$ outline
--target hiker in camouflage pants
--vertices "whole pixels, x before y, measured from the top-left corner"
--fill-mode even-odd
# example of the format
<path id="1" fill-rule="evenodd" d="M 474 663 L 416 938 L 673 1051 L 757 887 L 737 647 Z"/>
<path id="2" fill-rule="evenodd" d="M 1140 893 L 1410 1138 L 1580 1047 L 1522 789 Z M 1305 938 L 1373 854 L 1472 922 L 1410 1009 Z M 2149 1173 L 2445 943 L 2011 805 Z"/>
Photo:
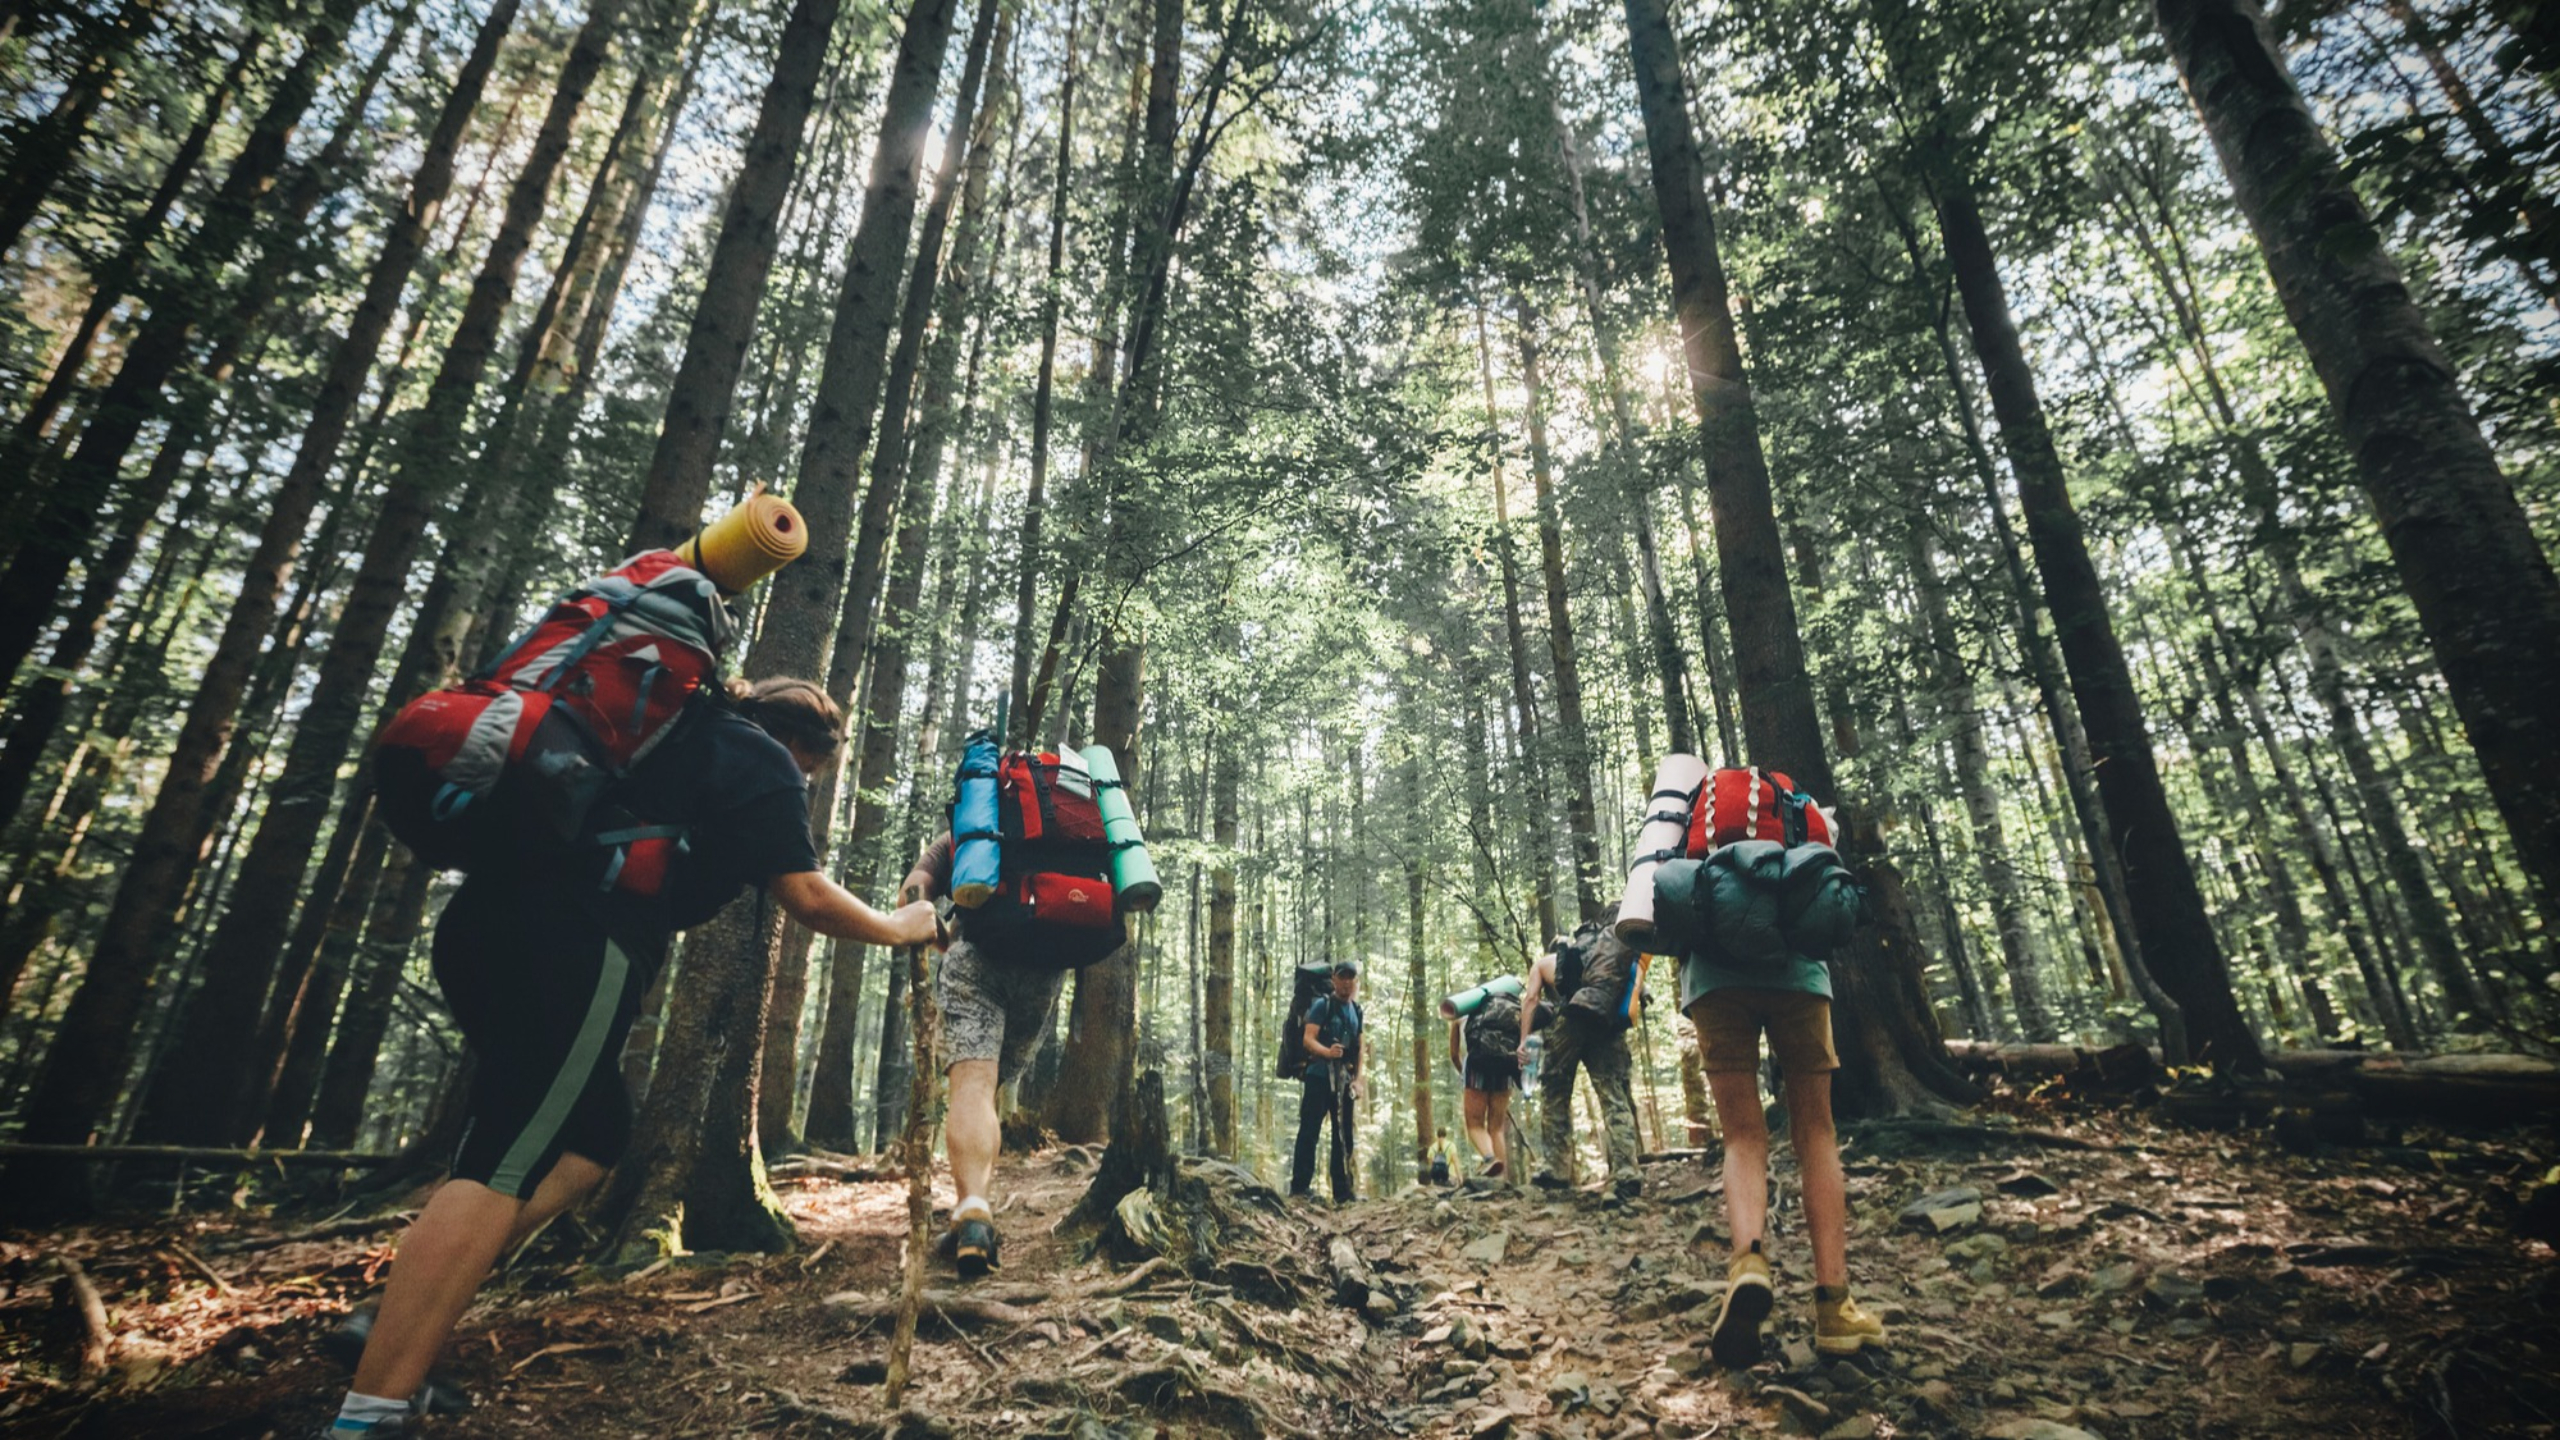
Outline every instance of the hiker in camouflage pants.
<path id="1" fill-rule="evenodd" d="M 1625 1199 L 1642 1194 L 1637 1125 L 1630 1084 L 1631 1059 L 1621 1018 L 1616 1000 L 1625 998 L 1633 954 L 1604 927 L 1587 923 L 1570 936 L 1561 936 L 1533 963 L 1524 982 L 1522 1044 L 1543 1009 L 1557 1015 L 1548 1032 L 1539 1078 L 1542 1152 L 1533 1182 L 1547 1189 L 1566 1189 L 1573 1183 L 1572 1118 L 1573 1084 L 1577 1071 L 1586 1071 L 1597 1093 L 1603 1118 L 1603 1147 L 1614 1192 Z M 1542 995 L 1553 995 L 1553 1007 L 1541 1007 Z"/>
<path id="2" fill-rule="evenodd" d="M 1637 1119 L 1631 1089 L 1631 1059 L 1625 1033 L 1603 1019 L 1568 1010 L 1549 1031 L 1540 1075 L 1541 1169 L 1536 1182 L 1555 1189 L 1571 1184 L 1573 1176 L 1572 1112 L 1574 1080 L 1577 1070 L 1586 1071 L 1597 1094 L 1603 1119 L 1603 1146 L 1617 1193 L 1631 1197 L 1641 1191 Z"/>

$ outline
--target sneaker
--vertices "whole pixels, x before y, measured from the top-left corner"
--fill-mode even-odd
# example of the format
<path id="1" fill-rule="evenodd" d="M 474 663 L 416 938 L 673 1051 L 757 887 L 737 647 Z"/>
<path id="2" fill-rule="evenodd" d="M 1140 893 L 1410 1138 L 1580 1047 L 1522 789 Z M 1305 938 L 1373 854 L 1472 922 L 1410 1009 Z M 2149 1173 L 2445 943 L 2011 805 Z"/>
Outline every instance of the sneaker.
<path id="1" fill-rule="evenodd" d="M 1547 1171 L 1539 1171 L 1532 1176 L 1532 1183 L 1539 1188 L 1554 1193 L 1562 1193 L 1568 1191 L 1573 1187 L 1571 1181 Z"/>
<path id="2" fill-rule="evenodd" d="M 965 1279 L 981 1278 L 999 1265 L 1000 1240 L 990 1221 L 973 1217 L 960 1222 L 954 1229 L 954 1255 L 959 1275 Z"/>
<path id="3" fill-rule="evenodd" d="M 1491 1161 L 1482 1172 L 1484 1177 L 1494 1179 L 1503 1178 L 1506 1168 L 1503 1161 Z"/>
<path id="4" fill-rule="evenodd" d="M 1745 1368 L 1758 1362 L 1762 1352 L 1761 1325 L 1772 1309 L 1773 1301 L 1769 1266 L 1758 1240 L 1746 1251 L 1735 1256 L 1728 1267 L 1728 1286 L 1721 1301 L 1711 1333 L 1710 1347 L 1714 1360 L 1729 1368 Z"/>
<path id="5" fill-rule="evenodd" d="M 1824 1355 L 1849 1355 L 1869 1346 L 1883 1347 L 1887 1340 L 1886 1328 L 1880 1319 L 1864 1311 L 1849 1294 L 1845 1286 L 1834 1289 L 1816 1286 L 1815 1350 Z"/>
<path id="6" fill-rule="evenodd" d="M 391 1416 L 378 1420 L 366 1427 L 341 1426 L 334 1418 L 315 1433 L 312 1440 L 363 1440 L 368 1437 L 410 1434 L 416 1432 L 412 1417 Z"/>
<path id="7" fill-rule="evenodd" d="M 322 1346 L 325 1353 L 342 1368 L 353 1371 L 360 1363 L 378 1312 L 379 1300 L 368 1300 L 353 1308 L 323 1337 Z"/>
<path id="8" fill-rule="evenodd" d="M 1612 1191 L 1617 1198 L 1624 1200 L 1633 1200 L 1641 1197 L 1643 1190 L 1643 1182 L 1640 1176 L 1627 1175 L 1617 1178 L 1612 1185 Z"/>

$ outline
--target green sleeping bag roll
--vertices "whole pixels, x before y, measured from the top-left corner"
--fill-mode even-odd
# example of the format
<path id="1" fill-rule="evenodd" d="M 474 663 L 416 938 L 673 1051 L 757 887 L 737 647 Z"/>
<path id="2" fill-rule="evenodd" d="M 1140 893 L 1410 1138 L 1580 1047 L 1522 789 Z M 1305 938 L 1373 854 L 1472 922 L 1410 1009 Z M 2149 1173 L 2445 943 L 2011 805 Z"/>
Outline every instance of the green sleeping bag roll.
<path id="1" fill-rule="evenodd" d="M 1495 993 L 1517 997 L 1526 993 L 1521 977 L 1505 975 L 1445 997 L 1440 1003 L 1440 1013 L 1444 1019 L 1470 1015 L 1482 1007 Z"/>
<path id="2" fill-rule="evenodd" d="M 1112 849 L 1111 872 L 1116 908 L 1122 913 L 1152 911 L 1162 899 L 1161 884 L 1110 748 L 1098 745 L 1082 750 L 1084 762 L 1096 785 L 1106 838 Z"/>

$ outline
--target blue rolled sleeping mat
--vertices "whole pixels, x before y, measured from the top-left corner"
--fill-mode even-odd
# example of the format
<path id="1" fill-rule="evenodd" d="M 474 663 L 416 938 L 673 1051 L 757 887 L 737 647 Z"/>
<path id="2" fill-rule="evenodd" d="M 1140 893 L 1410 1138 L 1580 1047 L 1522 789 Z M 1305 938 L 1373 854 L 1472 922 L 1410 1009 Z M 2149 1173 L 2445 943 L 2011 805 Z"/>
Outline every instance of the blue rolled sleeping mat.
<path id="1" fill-rule="evenodd" d="M 982 730 L 972 734 L 965 743 L 955 782 L 955 796 L 951 813 L 951 827 L 955 842 L 951 897 L 957 906 L 975 909 L 992 896 L 1000 880 L 1000 858 L 997 771 L 1000 750 L 993 732 Z"/>

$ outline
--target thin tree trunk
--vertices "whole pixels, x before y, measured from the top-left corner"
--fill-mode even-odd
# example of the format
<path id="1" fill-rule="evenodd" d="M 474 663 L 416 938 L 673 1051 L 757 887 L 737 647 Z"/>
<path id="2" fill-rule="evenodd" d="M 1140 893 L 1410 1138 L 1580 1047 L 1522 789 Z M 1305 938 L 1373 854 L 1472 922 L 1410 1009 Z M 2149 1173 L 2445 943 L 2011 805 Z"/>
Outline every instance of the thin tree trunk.
<path id="1" fill-rule="evenodd" d="M 1560 932 L 1554 889 L 1553 848 L 1548 835 L 1551 812 L 1539 722 L 1522 611 L 1519 565 L 1509 515 L 1506 478 L 1498 443 L 1493 456 L 1495 534 L 1503 591 L 1503 616 L 1508 649 L 1515 730 L 1519 742 L 1530 810 L 1524 830 L 1524 858 L 1530 865 L 1538 932 L 1533 942 L 1540 945 Z M 1480 304 L 1476 311 L 1479 370 L 1489 428 L 1499 435 L 1501 423 L 1494 392 L 1486 317 Z"/>
<path id="2" fill-rule="evenodd" d="M 2175 1012 L 2161 1014 L 2164 1052 L 2191 1043 L 2195 1058 L 2246 1074 L 2260 1069 L 2258 1044 L 2232 992 L 2228 969 L 2167 798 L 2136 692 L 2106 602 L 1971 190 L 1951 163 L 1941 169 L 1936 205 L 1941 229 L 2009 459 L 2079 715 L 2089 739 L 2099 788 L 2123 858 L 2134 931 L 2139 938 L 2138 985 L 2147 971 L 2175 1001 Z"/>
<path id="3" fill-rule="evenodd" d="M 1207 967 L 1203 982 L 1205 1016 L 1202 1063 L 1207 1079 L 1209 1152 L 1231 1161 L 1240 1160 L 1234 1049 L 1234 1004 L 1238 890 L 1236 856 L 1239 837 L 1239 798 L 1243 777 L 1238 738 L 1223 733 L 1212 740 L 1212 841 L 1218 861 L 1211 875 Z M 1225 629 L 1231 640 L 1240 634 L 1232 624 Z"/>
<path id="4" fill-rule="evenodd" d="M 2045 995 L 2037 952 L 2028 929 L 2026 907 L 2009 850 L 1972 676 L 1961 650 L 1937 574 L 1934 541 L 1924 521 L 1914 525 L 1911 565 L 1946 718 L 1954 733 L 1957 778 L 1970 823 L 1978 867 L 1989 897 L 2020 1032 L 2032 1042 L 2051 1042 L 2060 1035 Z"/>
<path id="5" fill-rule="evenodd" d="M 1596 813 L 1591 784 L 1592 765 L 1577 652 L 1565 578 L 1560 513 L 1554 490 L 1553 463 L 1548 443 L 1540 349 L 1524 294 L 1514 292 L 1548 633 L 1549 656 L 1554 675 L 1558 722 L 1554 756 L 1563 771 L 1563 786 L 1579 916 L 1584 921 L 1599 919 L 1605 906 L 1599 862 Z"/>

